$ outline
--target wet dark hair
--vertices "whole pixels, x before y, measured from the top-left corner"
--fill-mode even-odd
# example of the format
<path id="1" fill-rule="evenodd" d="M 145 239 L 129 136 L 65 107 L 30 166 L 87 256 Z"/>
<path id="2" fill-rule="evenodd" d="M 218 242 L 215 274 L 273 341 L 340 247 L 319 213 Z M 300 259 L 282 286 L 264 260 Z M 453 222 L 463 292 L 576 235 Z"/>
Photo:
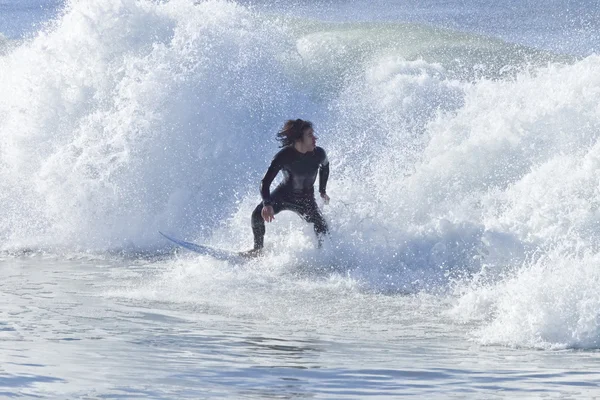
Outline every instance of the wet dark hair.
<path id="1" fill-rule="evenodd" d="M 301 140 L 305 130 L 313 127 L 312 122 L 300 119 L 294 120 L 287 120 L 284 125 L 282 129 L 277 133 L 277 139 L 280 143 L 282 147 L 293 145 L 296 141 Z"/>

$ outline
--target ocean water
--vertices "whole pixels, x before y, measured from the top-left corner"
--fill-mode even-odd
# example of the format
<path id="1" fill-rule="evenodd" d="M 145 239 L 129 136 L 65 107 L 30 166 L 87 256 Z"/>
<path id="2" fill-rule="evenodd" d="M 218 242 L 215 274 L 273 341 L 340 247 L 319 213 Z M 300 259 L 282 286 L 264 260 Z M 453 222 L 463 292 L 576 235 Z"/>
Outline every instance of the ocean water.
<path id="1" fill-rule="evenodd" d="M 4 1 L 0 1 L 0 292 L 0 396 L 58 398 L 389 398 L 404 396 L 444 398 L 588 398 L 600 396 L 600 61 L 598 41 L 600 7 L 594 2 L 388 1 L 265 2 L 108 0 Z M 330 204 L 321 206 L 332 231 L 322 250 L 317 250 L 311 227 L 283 212 L 267 229 L 265 257 L 240 264 L 225 262 L 175 249 L 158 234 L 159 229 L 181 238 L 234 251 L 251 247 L 250 213 L 259 201 L 258 183 L 277 147 L 274 134 L 286 118 L 310 118 L 331 161 Z"/>

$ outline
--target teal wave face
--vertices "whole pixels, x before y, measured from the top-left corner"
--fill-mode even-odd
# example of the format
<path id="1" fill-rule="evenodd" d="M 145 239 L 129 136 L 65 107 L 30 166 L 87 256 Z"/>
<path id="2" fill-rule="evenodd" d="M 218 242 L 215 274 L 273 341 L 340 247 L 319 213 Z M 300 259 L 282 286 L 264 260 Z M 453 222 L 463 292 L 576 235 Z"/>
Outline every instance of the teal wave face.
<path id="1" fill-rule="evenodd" d="M 550 62 L 573 62 L 575 58 L 508 43 L 488 37 L 462 33 L 415 24 L 375 22 L 353 23 L 330 23 L 299 21 L 287 21 L 296 40 L 297 57 L 290 60 L 291 68 L 295 73 L 302 71 L 305 75 L 301 77 L 306 80 L 317 80 L 320 88 L 326 87 L 334 90 L 345 80 L 381 58 L 388 57 L 397 57 L 409 61 L 422 60 L 428 63 L 441 65 L 451 78 L 471 81 L 483 78 L 494 79 L 513 76 L 527 67 L 543 66 Z"/>

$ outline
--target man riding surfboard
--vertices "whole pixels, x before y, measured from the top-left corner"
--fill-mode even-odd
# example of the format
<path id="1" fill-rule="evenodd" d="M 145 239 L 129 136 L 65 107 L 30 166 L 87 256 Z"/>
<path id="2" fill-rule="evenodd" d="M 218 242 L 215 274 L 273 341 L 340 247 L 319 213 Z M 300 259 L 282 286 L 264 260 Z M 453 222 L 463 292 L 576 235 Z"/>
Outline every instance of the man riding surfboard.
<path id="1" fill-rule="evenodd" d="M 251 223 L 254 236 L 254 248 L 244 254 L 251 256 L 259 255 L 264 245 L 265 222 L 273 222 L 275 215 L 284 210 L 294 211 L 307 222 L 312 223 L 317 237 L 320 248 L 324 236 L 328 233 L 328 227 L 316 203 L 314 192 L 314 185 L 318 173 L 319 177 L 319 193 L 327 205 L 330 199 L 326 192 L 326 187 L 329 174 L 329 164 L 325 151 L 320 147 L 315 146 L 317 139 L 311 122 L 300 119 L 286 121 L 283 127 L 277 134 L 277 138 L 282 148 L 274 157 L 266 173 L 261 182 L 260 189 L 262 201 L 255 209 L 252 214 Z M 270 186 L 280 170 L 283 175 L 283 181 L 270 193 Z"/>

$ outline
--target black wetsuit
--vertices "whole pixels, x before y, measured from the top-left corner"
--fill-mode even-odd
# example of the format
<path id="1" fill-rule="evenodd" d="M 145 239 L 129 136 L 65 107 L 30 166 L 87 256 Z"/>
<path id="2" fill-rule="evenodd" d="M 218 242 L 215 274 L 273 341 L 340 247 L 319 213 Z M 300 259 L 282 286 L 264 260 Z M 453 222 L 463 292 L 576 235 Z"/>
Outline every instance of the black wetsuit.
<path id="1" fill-rule="evenodd" d="M 313 223 L 320 244 L 323 236 L 329 231 L 327 225 L 317 206 L 314 195 L 314 185 L 318 171 L 319 175 L 319 192 L 325 195 L 327 181 L 329 174 L 329 164 L 325 151 L 319 147 L 315 147 L 314 152 L 300 153 L 292 145 L 284 148 L 275 155 L 261 183 L 260 191 L 263 201 L 255 209 L 252 214 L 252 227 L 254 235 L 254 249 L 259 249 L 264 246 L 265 224 L 261 214 L 263 206 L 272 205 L 275 214 L 285 210 L 290 210 L 295 212 L 308 222 Z M 270 186 L 280 169 L 283 173 L 284 179 L 271 194 Z"/>

